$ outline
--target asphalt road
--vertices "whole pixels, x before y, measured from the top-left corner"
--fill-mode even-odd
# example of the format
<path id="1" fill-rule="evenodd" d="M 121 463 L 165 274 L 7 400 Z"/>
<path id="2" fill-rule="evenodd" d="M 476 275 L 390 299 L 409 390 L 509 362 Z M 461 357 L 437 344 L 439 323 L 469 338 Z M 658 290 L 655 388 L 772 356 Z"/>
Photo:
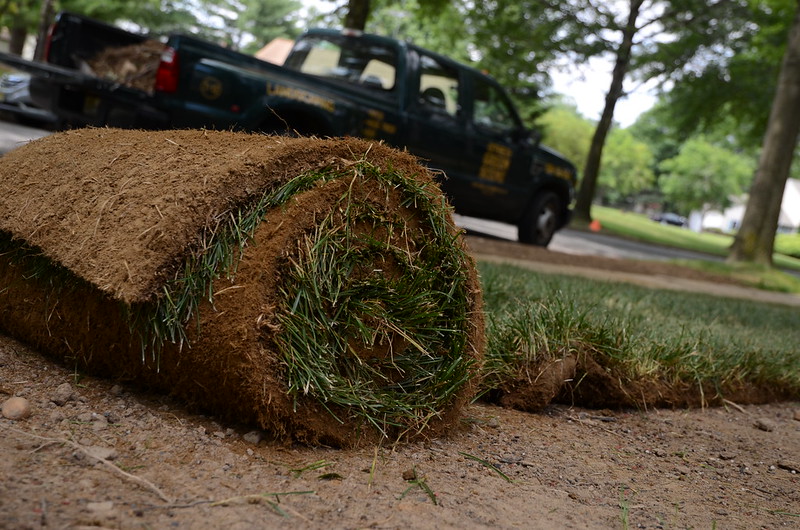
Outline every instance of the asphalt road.
<path id="1" fill-rule="evenodd" d="M 41 137 L 51 133 L 49 131 L 25 126 L 12 122 L 4 120 L 0 120 L 0 154 L 3 154 L 15 148 L 20 146 L 33 139 Z"/>
<path id="2" fill-rule="evenodd" d="M 703 253 L 665 247 L 632 241 L 601 233 L 596 233 L 574 230 L 567 228 L 557 232 L 548 248 L 554 251 L 577 255 L 589 255 L 616 258 L 666 261 L 676 259 L 713 260 L 720 261 L 724 258 Z M 457 224 L 472 234 L 498 238 L 513 241 L 517 241 L 517 229 L 512 225 L 457 215 L 455 219 Z"/>

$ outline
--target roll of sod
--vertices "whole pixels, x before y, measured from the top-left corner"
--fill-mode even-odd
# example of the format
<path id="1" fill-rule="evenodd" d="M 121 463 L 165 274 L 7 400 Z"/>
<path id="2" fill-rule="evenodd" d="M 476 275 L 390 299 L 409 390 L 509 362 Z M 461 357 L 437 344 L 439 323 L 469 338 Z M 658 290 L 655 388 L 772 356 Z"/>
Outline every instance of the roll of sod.
<path id="1" fill-rule="evenodd" d="M 0 328 L 79 371 L 170 392 L 197 409 L 237 423 L 256 424 L 278 436 L 314 444 L 350 446 L 392 438 L 436 435 L 453 426 L 464 403 L 471 398 L 485 342 L 477 274 L 445 201 L 429 173 L 410 155 L 368 141 L 270 137 L 228 132 L 88 129 L 59 133 L 30 143 L 0 158 Z"/>

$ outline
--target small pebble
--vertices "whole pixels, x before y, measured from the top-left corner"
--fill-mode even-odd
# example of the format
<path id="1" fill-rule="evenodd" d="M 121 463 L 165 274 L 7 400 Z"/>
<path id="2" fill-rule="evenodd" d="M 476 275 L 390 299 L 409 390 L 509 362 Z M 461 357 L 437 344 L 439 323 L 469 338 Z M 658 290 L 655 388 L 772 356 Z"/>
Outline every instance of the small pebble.
<path id="1" fill-rule="evenodd" d="M 115 460 L 118 456 L 116 449 L 107 447 L 99 446 L 89 446 L 84 448 L 85 452 L 91 456 L 99 460 Z"/>
<path id="2" fill-rule="evenodd" d="M 759 418 L 754 423 L 755 427 L 763 431 L 770 432 L 774 431 L 777 427 L 777 423 L 771 419 L 767 418 Z"/>
<path id="3" fill-rule="evenodd" d="M 63 383 L 57 387 L 50 400 L 60 406 L 62 406 L 68 401 L 72 399 L 74 394 L 71 385 L 68 383 Z"/>
<path id="4" fill-rule="evenodd" d="M 105 416 L 101 415 L 94 415 L 92 426 L 93 431 L 100 431 L 104 430 L 108 428 L 108 421 Z"/>
<path id="5" fill-rule="evenodd" d="M 96 512 L 107 512 L 113 510 L 114 506 L 112 501 L 105 501 L 103 502 L 87 502 L 86 507 L 89 511 Z"/>
<path id="6" fill-rule="evenodd" d="M 31 407 L 30 403 L 26 398 L 18 397 L 11 397 L 2 404 L 2 416 L 8 419 L 15 420 L 19 420 L 27 418 L 31 415 Z"/>
<path id="7" fill-rule="evenodd" d="M 258 445 L 262 438 L 260 431 L 252 431 L 243 435 L 242 439 L 246 442 L 254 445 Z"/>

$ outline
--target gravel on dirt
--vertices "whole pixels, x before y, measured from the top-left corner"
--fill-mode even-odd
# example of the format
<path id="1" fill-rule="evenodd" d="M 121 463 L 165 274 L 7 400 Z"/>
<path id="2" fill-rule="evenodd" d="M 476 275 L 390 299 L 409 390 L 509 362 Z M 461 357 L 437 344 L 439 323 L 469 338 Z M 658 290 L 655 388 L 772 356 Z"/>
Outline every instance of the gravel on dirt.
<path id="1" fill-rule="evenodd" d="M 31 403 L 31 416 L 20 420 L 0 419 L 0 528 L 231 528 L 593 528 L 800 528 L 800 402 L 687 410 L 589 410 L 562 405 L 548 407 L 537 415 L 476 403 L 467 408 L 459 429 L 446 437 L 413 443 L 343 450 L 282 444 L 246 425 L 224 424 L 213 418 L 188 412 L 179 401 L 112 381 L 85 377 L 66 366 L 58 365 L 16 341 L 0 336 L 0 401 L 19 396 Z"/>

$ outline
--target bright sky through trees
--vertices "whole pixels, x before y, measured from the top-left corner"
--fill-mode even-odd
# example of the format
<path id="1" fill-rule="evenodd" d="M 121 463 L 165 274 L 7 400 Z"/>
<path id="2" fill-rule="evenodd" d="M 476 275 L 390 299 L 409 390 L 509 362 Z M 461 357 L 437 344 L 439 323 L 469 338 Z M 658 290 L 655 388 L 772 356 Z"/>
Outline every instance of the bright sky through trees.
<path id="1" fill-rule="evenodd" d="M 580 69 L 563 72 L 553 70 L 549 72 L 553 82 L 553 90 L 573 100 L 581 114 L 590 120 L 597 121 L 601 115 L 605 101 L 605 97 L 610 83 L 613 65 L 610 61 L 594 58 L 586 65 Z M 647 85 L 638 85 L 627 81 L 624 88 L 630 91 L 629 95 L 619 100 L 615 108 L 614 119 L 622 128 L 627 127 L 634 123 L 640 114 L 649 109 L 655 104 L 656 97 L 653 89 Z"/>

